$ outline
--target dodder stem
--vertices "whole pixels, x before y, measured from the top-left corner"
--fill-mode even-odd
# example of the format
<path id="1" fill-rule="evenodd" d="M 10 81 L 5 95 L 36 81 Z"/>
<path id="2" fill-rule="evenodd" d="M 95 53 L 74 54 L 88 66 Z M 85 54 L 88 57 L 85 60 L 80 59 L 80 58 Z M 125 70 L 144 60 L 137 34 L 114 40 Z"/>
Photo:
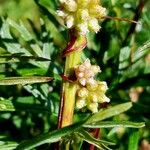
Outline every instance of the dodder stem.
<path id="1" fill-rule="evenodd" d="M 75 103 L 75 99 L 77 87 L 77 84 L 74 82 L 68 82 L 67 80 L 63 82 L 62 92 L 60 109 L 59 116 L 58 128 L 61 128 L 69 125 L 72 124 L 73 120 L 74 109 Z M 64 54 L 66 57 L 64 76 L 71 78 L 69 79 L 74 79 L 75 77 L 74 71 L 74 67 L 81 63 L 81 51 L 85 48 L 86 44 L 86 38 L 81 36 L 80 37 L 76 37 L 72 36 L 70 42 L 67 46 L 67 47 L 64 52 Z"/>

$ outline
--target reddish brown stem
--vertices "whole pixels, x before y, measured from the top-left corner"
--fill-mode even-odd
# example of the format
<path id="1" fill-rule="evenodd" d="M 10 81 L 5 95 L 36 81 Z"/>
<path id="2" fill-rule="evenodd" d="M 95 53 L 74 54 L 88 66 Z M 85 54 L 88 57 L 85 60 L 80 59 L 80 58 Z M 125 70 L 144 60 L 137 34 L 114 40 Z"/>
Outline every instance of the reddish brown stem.
<path id="1" fill-rule="evenodd" d="M 94 129 L 93 136 L 98 139 L 100 134 L 100 129 L 98 128 L 96 129 Z M 94 145 L 90 145 L 89 150 L 95 150 L 95 146 Z"/>

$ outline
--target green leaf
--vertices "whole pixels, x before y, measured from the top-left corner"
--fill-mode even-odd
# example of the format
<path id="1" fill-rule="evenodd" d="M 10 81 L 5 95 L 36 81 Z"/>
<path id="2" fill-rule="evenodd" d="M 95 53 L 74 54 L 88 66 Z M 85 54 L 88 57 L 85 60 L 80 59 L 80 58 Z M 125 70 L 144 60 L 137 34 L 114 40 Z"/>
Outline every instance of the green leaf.
<path id="1" fill-rule="evenodd" d="M 30 139 L 21 143 L 17 148 L 17 150 L 28 150 L 33 149 L 33 148 L 41 145 L 47 143 L 52 143 L 60 141 L 62 137 L 66 136 L 66 135 L 70 134 L 76 130 L 80 127 L 81 123 L 79 123 L 69 126 L 53 131 L 52 132 L 43 134 L 38 136 L 33 139 Z"/>
<path id="2" fill-rule="evenodd" d="M 14 21 L 10 19 L 7 19 L 7 21 L 9 24 L 11 26 L 17 30 L 21 35 L 22 37 L 25 41 L 29 41 L 35 38 L 33 38 L 33 37 L 27 29 L 20 20 L 20 25 L 19 25 Z"/>
<path id="3" fill-rule="evenodd" d="M 150 41 L 145 42 L 140 48 L 139 46 L 138 50 L 134 53 L 133 58 L 133 62 L 135 62 L 142 58 L 143 57 L 148 53 L 150 52 Z"/>
<path id="4" fill-rule="evenodd" d="M 0 150 L 14 150 L 18 145 L 19 144 L 15 142 L 5 141 L 0 141 Z"/>
<path id="5" fill-rule="evenodd" d="M 15 56 L 14 54 L 12 55 L 6 55 L 0 56 L 0 63 L 13 63 L 22 61 L 24 62 L 27 61 L 25 62 L 32 61 L 51 61 L 49 59 L 41 57 L 33 56 Z"/>
<path id="6" fill-rule="evenodd" d="M 39 0 L 39 4 L 47 9 L 50 14 L 55 18 L 57 22 L 64 26 L 63 21 L 64 20 L 60 19 L 61 18 L 57 16 L 56 11 L 57 10 L 54 10 L 50 4 L 51 4 L 49 1 L 45 0 Z"/>
<path id="7" fill-rule="evenodd" d="M 52 78 L 50 77 L 7 77 L 9 78 L 0 79 L 0 85 L 11 85 L 22 84 L 23 85 L 28 84 L 39 83 L 48 82 L 52 80 Z"/>
<path id="8" fill-rule="evenodd" d="M 104 110 L 102 110 L 97 113 L 96 113 L 87 120 L 86 124 L 88 124 L 100 121 L 111 117 L 117 115 L 126 111 L 132 107 L 132 103 L 131 102 L 127 102 L 129 103 L 120 104 Z"/>
<path id="9" fill-rule="evenodd" d="M 23 110 L 28 111 L 26 110 L 37 112 L 47 112 L 51 111 L 49 109 L 49 107 L 41 105 L 40 102 L 39 104 L 37 99 L 33 99 L 35 98 L 31 96 L 29 97 L 18 97 L 17 99 L 13 99 L 9 100 L 9 99 L 0 98 L 0 111 L 21 111 Z"/>
<path id="10" fill-rule="evenodd" d="M 0 111 L 15 111 L 15 108 L 12 102 L 13 101 L 7 100 L 0 100 Z"/>
<path id="11" fill-rule="evenodd" d="M 97 122 L 90 124 L 84 124 L 83 127 L 90 128 L 106 128 L 121 127 L 136 128 L 141 128 L 145 126 L 145 123 L 143 122 L 138 123 L 126 121 L 104 121 L 102 122 Z"/>
<path id="12" fill-rule="evenodd" d="M 81 138 L 85 141 L 96 146 L 98 148 L 102 150 L 104 149 L 103 146 L 104 145 L 114 145 L 114 143 L 105 141 L 104 140 L 100 140 L 96 139 L 90 135 L 87 131 L 83 130 L 78 130 L 80 131 L 76 133 L 79 135 L 80 139 Z"/>
<path id="13" fill-rule="evenodd" d="M 139 131 L 135 130 L 137 131 L 134 130 L 130 133 L 128 145 L 128 150 L 137 150 L 138 148 L 138 144 L 140 136 Z"/>

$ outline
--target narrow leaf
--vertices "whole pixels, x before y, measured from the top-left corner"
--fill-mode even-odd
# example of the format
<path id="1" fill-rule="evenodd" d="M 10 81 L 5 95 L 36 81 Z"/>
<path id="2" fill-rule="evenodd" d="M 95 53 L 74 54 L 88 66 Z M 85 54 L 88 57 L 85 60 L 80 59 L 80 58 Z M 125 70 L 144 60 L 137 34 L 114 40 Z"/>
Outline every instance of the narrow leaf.
<path id="1" fill-rule="evenodd" d="M 133 62 L 135 62 L 142 58 L 144 56 L 148 53 L 150 52 L 150 41 L 145 42 L 141 47 L 140 46 L 133 56 Z"/>
<path id="2" fill-rule="evenodd" d="M 23 85 L 28 84 L 39 83 L 48 82 L 52 80 L 52 78 L 50 77 L 7 77 L 9 78 L 0 79 L 0 85 L 11 85 L 22 84 Z"/>
<path id="3" fill-rule="evenodd" d="M 137 131 L 133 130 L 130 135 L 129 137 L 129 141 L 128 144 L 129 142 L 128 146 L 128 150 L 137 150 L 138 148 L 138 144 L 140 136 L 139 131 Z"/>
<path id="4" fill-rule="evenodd" d="M 33 139 L 28 140 L 21 143 L 17 148 L 17 150 L 28 150 L 33 149 L 33 148 L 41 145 L 47 143 L 53 143 L 58 141 L 62 139 L 61 138 L 65 136 L 66 135 L 70 134 L 76 130 L 80 127 L 81 123 L 79 124 L 80 123 L 76 124 L 66 127 L 53 131 L 49 133 L 46 133 L 36 137 Z"/>
<path id="5" fill-rule="evenodd" d="M 1 145 L 0 143 L 0 150 L 14 150 L 18 145 L 19 144 L 15 142 L 5 141 L 7 142 L 0 141 Z M 2 142 L 2 143 L 1 144 L 1 142 Z"/>
<path id="6" fill-rule="evenodd" d="M 27 29 L 20 20 L 20 25 L 19 25 L 14 21 L 10 19 L 7 19 L 7 21 L 11 27 L 12 26 L 14 28 L 20 33 L 22 37 L 25 41 L 29 41 L 33 39 L 33 37 Z"/>
<path id="7" fill-rule="evenodd" d="M 114 143 L 102 140 L 95 139 L 95 138 L 90 135 L 87 131 L 83 130 L 78 130 L 80 131 L 76 133 L 81 137 L 79 138 L 81 138 L 87 142 L 96 146 L 97 148 L 102 149 L 103 149 L 103 145 L 116 145 Z"/>
<path id="8" fill-rule="evenodd" d="M 13 103 L 9 100 L 0 100 L 0 111 L 15 111 L 15 109 Z"/>
<path id="9" fill-rule="evenodd" d="M 19 56 L 9 55 L 7 56 L 3 55 L 5 56 L 0 56 L 0 63 L 9 63 L 24 61 L 22 62 L 28 61 L 26 62 L 31 61 L 51 61 L 49 59 L 41 57 L 31 56 Z"/>
<path id="10" fill-rule="evenodd" d="M 126 121 L 104 121 L 102 122 L 97 122 L 90 124 L 84 124 L 83 127 L 88 128 L 106 128 L 121 127 L 136 128 L 141 128 L 145 126 L 145 123 L 143 122 L 138 123 Z"/>
<path id="11" fill-rule="evenodd" d="M 117 115 L 126 111 L 132 107 L 132 103 L 131 102 L 127 102 L 129 103 L 120 104 L 104 110 L 100 111 L 97 113 L 96 113 L 87 120 L 86 124 L 88 124 L 100 121 L 111 117 Z"/>

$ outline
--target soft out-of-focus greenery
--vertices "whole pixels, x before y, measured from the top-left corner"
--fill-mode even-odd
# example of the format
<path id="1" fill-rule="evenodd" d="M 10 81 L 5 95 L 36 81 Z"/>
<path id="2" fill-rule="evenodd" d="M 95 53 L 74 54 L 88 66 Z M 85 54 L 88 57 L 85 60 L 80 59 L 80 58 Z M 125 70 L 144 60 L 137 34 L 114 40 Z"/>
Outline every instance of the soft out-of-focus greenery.
<path id="1" fill-rule="evenodd" d="M 57 121 L 60 97 L 61 79 L 59 75 L 63 73 L 63 61 L 61 53 L 68 39 L 67 31 L 55 14 L 58 4 L 58 0 L 0 0 L 0 79 L 14 77 L 23 77 L 34 76 L 51 77 L 55 78 L 52 82 L 26 85 L 3 85 L 0 80 L 0 149 L 4 149 L 8 148 L 13 149 L 22 141 L 49 131 L 51 131 L 57 128 Z M 111 148 L 121 150 L 136 150 L 141 146 L 143 139 L 150 141 L 150 122 L 149 117 L 150 113 L 149 109 L 150 87 L 150 8 L 150 2 L 145 0 L 131 1 L 133 0 L 103 0 L 102 3 L 108 10 L 108 15 L 123 18 L 133 19 L 137 12 L 136 11 L 140 2 L 144 2 L 144 7 L 138 18 L 139 24 L 137 24 L 135 30 L 129 30 L 134 25 L 127 22 L 104 19 L 101 23 L 102 27 L 101 31 L 97 34 L 89 33 L 88 38 L 88 46 L 84 51 L 83 59 L 89 57 L 93 64 L 96 63 L 101 67 L 102 73 L 96 78 L 107 81 L 109 88 L 107 95 L 111 98 L 111 105 L 115 105 L 126 102 L 133 101 L 133 106 L 128 112 L 113 117 L 112 120 L 117 122 L 122 120 L 126 121 L 145 122 L 146 126 L 140 130 L 121 127 L 115 127 L 102 129 L 100 138 L 117 143 Z M 75 110 L 75 122 L 80 121 L 89 114 Z M 80 132 L 83 133 L 82 138 L 87 136 L 86 132 Z M 46 149 L 47 145 L 39 148 L 40 149 Z"/>

